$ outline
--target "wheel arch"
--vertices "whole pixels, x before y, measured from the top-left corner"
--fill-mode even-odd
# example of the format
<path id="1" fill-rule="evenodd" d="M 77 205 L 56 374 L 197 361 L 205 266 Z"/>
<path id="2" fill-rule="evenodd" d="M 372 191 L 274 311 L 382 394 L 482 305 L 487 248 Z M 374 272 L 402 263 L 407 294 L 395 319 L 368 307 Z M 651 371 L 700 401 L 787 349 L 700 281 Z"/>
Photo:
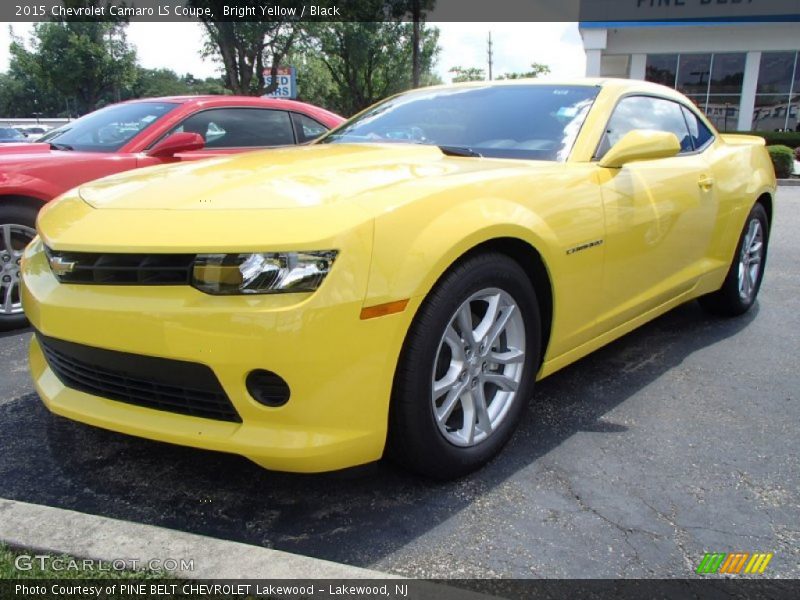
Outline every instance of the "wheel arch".
<path id="1" fill-rule="evenodd" d="M 32 207 L 39 210 L 49 201 L 29 195 L 17 194 L 10 194 L 0 193 L 0 207 L 9 205 Z"/>
<path id="2" fill-rule="evenodd" d="M 481 240 L 464 249 L 445 266 L 436 270 L 435 278 L 419 292 L 423 302 L 446 275 L 464 261 L 477 255 L 494 252 L 502 254 L 512 259 L 524 270 L 535 290 L 539 306 L 541 321 L 541 350 L 539 360 L 541 366 L 546 354 L 551 337 L 554 317 L 554 291 L 553 280 L 545 258 L 535 245 L 524 239 L 508 235 L 500 235 Z M 411 317 L 412 324 L 417 316 L 418 308 Z"/>
<path id="3" fill-rule="evenodd" d="M 763 192 L 756 200 L 755 204 L 761 204 L 764 208 L 767 214 L 768 222 L 771 230 L 773 215 L 773 200 L 772 195 L 768 192 Z"/>
<path id="4" fill-rule="evenodd" d="M 472 247 L 456 259 L 437 280 L 441 279 L 444 275 L 461 262 L 473 256 L 480 254 L 494 252 L 507 256 L 519 264 L 528 277 L 535 291 L 539 306 L 541 322 L 541 350 L 539 360 L 541 366 L 547 350 L 553 325 L 553 298 L 554 294 L 551 277 L 544 259 L 539 251 L 527 241 L 514 237 L 499 237 L 486 240 Z"/>

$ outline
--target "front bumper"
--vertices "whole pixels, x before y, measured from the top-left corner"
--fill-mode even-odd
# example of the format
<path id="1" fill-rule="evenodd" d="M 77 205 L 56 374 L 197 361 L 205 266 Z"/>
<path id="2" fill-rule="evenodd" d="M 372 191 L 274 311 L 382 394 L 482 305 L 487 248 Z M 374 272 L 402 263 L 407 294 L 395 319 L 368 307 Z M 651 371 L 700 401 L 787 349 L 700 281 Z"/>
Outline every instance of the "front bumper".
<path id="1" fill-rule="evenodd" d="M 266 468 L 300 472 L 319 472 L 349 467 L 380 459 L 385 444 L 392 379 L 403 339 L 414 310 L 411 304 L 401 313 L 368 320 L 359 319 L 366 283 L 370 239 L 360 239 L 365 247 L 343 252 L 331 274 L 315 294 L 292 294 L 243 297 L 209 296 L 188 286 L 143 287 L 59 284 L 48 267 L 41 242 L 36 239 L 26 250 L 23 272 L 23 304 L 33 326 L 45 336 L 109 350 L 200 363 L 212 369 L 243 422 L 225 422 L 137 406 L 85 393 L 64 385 L 49 366 L 35 336 L 30 347 L 30 368 L 37 390 L 50 411 L 72 419 L 119 432 L 177 444 L 243 455 Z M 267 407 L 255 401 L 246 390 L 245 377 L 253 369 L 267 369 L 280 375 L 291 388 L 291 399 L 282 407 Z"/>

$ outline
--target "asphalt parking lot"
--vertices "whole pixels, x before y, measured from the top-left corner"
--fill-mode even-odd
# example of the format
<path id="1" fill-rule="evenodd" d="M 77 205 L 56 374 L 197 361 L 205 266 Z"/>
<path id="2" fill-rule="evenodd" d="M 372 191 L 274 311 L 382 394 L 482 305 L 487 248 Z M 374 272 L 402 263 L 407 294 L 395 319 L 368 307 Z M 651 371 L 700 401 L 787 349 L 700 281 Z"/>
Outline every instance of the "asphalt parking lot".
<path id="1" fill-rule="evenodd" d="M 774 552 L 767 576 L 800 578 L 800 241 L 800 187 L 780 189 L 766 275 L 757 307 L 742 319 L 722 320 L 706 316 L 695 303 L 685 305 L 540 383 L 533 402 L 512 442 L 494 463 L 466 479 L 444 484 L 422 481 L 383 463 L 342 475 L 304 476 L 270 473 L 238 457 L 177 447 L 107 432 L 50 415 L 31 388 L 25 361 L 29 331 L 0 336 L 0 496 L 188 531 L 416 577 L 691 577 L 705 552 Z"/>

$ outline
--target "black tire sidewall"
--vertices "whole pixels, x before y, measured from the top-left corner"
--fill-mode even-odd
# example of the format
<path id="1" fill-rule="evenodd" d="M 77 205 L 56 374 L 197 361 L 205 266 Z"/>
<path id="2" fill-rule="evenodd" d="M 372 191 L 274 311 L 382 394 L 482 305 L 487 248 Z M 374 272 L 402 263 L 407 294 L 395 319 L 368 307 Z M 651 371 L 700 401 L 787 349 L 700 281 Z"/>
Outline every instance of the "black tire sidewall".
<path id="1" fill-rule="evenodd" d="M 488 254 L 466 259 L 446 274 L 423 303 L 409 332 L 401 359 L 401 365 L 395 383 L 392 426 L 398 426 L 397 419 L 403 422 L 394 433 L 411 437 L 401 442 L 414 469 L 438 478 L 456 477 L 476 469 L 496 455 L 511 437 L 530 398 L 540 355 L 540 317 L 535 291 L 527 275 L 515 260 L 499 254 Z M 431 401 L 431 380 L 434 361 L 445 328 L 460 305 L 472 294 L 487 288 L 498 288 L 511 295 L 522 313 L 526 336 L 526 359 L 518 392 L 508 413 L 497 429 L 484 441 L 474 446 L 465 448 L 456 446 L 446 440 L 436 424 Z M 424 466 L 425 461 L 432 461 L 432 466 Z"/>
<path id="2" fill-rule="evenodd" d="M 748 214 L 737 244 L 735 252 L 723 290 L 727 301 L 731 306 L 731 312 L 738 314 L 746 312 L 756 301 L 765 272 L 768 251 L 769 225 L 767 214 L 763 206 L 757 202 Z M 738 269 L 743 243 L 751 222 L 754 218 L 758 219 L 762 227 L 763 235 L 763 250 L 761 264 L 754 291 L 748 300 L 743 300 L 739 294 Z"/>

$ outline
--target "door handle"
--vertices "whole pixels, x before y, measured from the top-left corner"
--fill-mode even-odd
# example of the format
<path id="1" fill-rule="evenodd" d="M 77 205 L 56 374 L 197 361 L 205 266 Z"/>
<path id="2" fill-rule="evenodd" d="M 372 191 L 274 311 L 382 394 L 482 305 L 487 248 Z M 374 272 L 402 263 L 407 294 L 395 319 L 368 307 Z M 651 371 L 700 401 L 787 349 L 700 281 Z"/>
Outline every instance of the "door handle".
<path id="1" fill-rule="evenodd" d="M 714 178 L 710 176 L 703 176 L 698 180 L 698 184 L 702 189 L 707 190 L 714 186 Z"/>

